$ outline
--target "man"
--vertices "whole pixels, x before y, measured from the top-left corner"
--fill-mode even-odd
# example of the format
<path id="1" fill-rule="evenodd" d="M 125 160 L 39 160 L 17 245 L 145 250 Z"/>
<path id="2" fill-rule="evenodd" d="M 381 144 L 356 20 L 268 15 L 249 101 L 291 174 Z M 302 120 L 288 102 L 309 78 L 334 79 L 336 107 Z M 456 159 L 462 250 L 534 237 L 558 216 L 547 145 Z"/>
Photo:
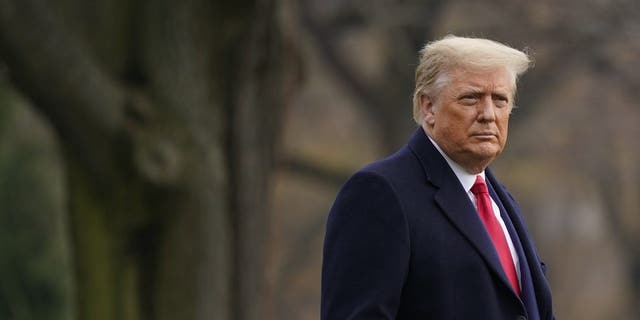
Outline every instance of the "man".
<path id="1" fill-rule="evenodd" d="M 517 204 L 487 167 L 502 151 L 506 143 L 509 116 L 514 104 L 517 78 L 529 68 L 530 60 L 525 53 L 489 40 L 449 36 L 424 46 L 417 71 L 414 98 L 414 120 L 422 126 L 413 135 L 406 146 L 390 157 L 364 167 L 348 180 L 338 195 L 328 218 L 323 261 L 321 315 L 322 320 L 365 319 L 442 319 L 450 320 L 553 319 L 550 289 L 546 280 L 544 264 L 540 261 Z"/>

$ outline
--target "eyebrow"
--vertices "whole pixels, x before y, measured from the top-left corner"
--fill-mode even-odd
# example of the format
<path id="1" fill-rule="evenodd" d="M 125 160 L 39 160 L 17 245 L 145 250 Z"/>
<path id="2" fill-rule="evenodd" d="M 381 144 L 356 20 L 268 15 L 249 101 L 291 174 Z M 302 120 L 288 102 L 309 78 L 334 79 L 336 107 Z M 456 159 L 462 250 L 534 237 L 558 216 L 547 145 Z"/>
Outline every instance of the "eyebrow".
<path id="1" fill-rule="evenodd" d="M 489 92 L 480 87 L 470 86 L 465 86 L 467 87 L 463 87 L 457 92 L 457 96 L 465 94 L 475 94 L 473 95 L 481 94 L 485 94 Z M 502 95 L 508 97 L 513 94 L 510 93 L 508 89 L 504 88 L 497 88 L 495 89 L 490 91 L 491 95 Z"/>
<path id="2" fill-rule="evenodd" d="M 482 93 L 484 90 L 482 88 L 473 86 L 464 86 L 466 87 L 461 87 L 459 91 L 462 92 L 473 92 Z"/>

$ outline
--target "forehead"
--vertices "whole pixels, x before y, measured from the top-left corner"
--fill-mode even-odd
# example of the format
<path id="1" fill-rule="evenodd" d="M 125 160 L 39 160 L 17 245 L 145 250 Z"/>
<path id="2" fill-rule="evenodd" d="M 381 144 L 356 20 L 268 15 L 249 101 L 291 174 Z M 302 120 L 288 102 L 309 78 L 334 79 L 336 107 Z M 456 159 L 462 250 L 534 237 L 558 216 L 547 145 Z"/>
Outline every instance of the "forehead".
<path id="1" fill-rule="evenodd" d="M 495 91 L 499 92 L 504 91 L 508 93 L 515 93 L 515 77 L 504 68 L 497 68 L 499 69 L 482 70 L 456 69 L 449 73 L 450 77 L 449 88 L 455 91 L 462 91 L 466 90 L 479 91 Z"/>

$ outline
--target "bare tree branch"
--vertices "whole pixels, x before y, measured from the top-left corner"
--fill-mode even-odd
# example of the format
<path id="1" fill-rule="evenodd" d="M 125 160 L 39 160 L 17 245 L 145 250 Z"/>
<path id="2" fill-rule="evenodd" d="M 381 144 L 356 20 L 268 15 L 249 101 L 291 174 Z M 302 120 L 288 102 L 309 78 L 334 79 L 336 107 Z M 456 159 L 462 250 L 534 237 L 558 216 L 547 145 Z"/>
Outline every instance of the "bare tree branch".
<path id="1" fill-rule="evenodd" d="M 115 133 L 123 127 L 123 109 L 127 95 L 100 68 L 93 60 L 88 51 L 67 33 L 62 23 L 54 16 L 47 2 L 27 0 L 22 1 L 0 0 L 0 53 L 9 67 L 10 75 L 18 86 L 50 120 L 62 138 L 79 154 L 85 154 L 91 167 L 98 168 L 109 165 L 102 161 L 105 150 L 105 145 L 96 145 L 95 141 L 102 141 L 107 145 Z"/>
<path id="2" fill-rule="evenodd" d="M 327 168 L 298 157 L 294 157 L 290 156 L 280 160 L 279 166 L 283 169 L 310 178 L 327 185 L 332 186 L 341 186 L 352 173 L 347 171 L 341 171 Z"/>
<path id="3" fill-rule="evenodd" d="M 334 74 L 359 101 L 364 110 L 364 114 L 369 116 L 373 124 L 379 127 L 380 140 L 386 153 L 396 149 L 406 139 L 407 127 L 411 122 L 408 117 L 399 117 L 398 105 L 407 105 L 407 109 L 410 110 L 411 100 L 409 95 L 398 101 L 398 95 L 388 93 L 393 92 L 405 92 L 397 88 L 405 85 L 409 85 L 404 74 L 394 74 L 398 77 L 385 78 L 383 83 L 371 83 L 371 79 L 364 79 L 344 58 L 339 52 L 335 45 L 344 27 L 341 23 L 349 23 L 349 21 L 337 21 L 338 25 L 326 27 L 319 24 L 313 15 L 310 6 L 310 0 L 300 2 L 300 21 L 313 37 L 323 58 Z M 419 23 L 422 27 L 423 37 L 427 39 L 431 37 L 432 28 L 424 26 L 426 20 L 427 25 L 433 24 L 443 5 L 444 1 L 430 1 L 428 5 L 422 5 L 421 8 L 430 8 L 424 11 L 425 15 L 420 22 L 416 21 L 415 14 L 410 15 L 399 4 L 401 16 L 411 21 L 386 20 L 382 19 L 382 24 L 404 24 L 412 27 Z M 369 23 L 364 12 L 352 13 L 353 17 L 347 18 L 347 20 L 367 19 L 363 23 Z M 374 5 L 373 12 L 378 14 L 370 21 L 376 21 L 377 15 L 381 15 L 383 10 Z M 369 5 L 355 3 L 353 7 L 366 11 Z M 394 71 L 392 62 L 390 71 Z M 410 8 L 415 9 L 415 5 L 410 6 Z"/>

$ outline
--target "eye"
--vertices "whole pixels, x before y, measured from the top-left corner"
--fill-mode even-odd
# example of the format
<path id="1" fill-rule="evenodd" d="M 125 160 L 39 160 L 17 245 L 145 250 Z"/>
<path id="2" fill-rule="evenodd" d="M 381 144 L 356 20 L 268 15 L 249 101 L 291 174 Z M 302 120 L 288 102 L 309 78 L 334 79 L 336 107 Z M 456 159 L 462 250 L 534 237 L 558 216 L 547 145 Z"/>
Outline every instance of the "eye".
<path id="1" fill-rule="evenodd" d="M 475 95 L 470 94 L 466 94 L 459 97 L 459 102 L 464 105 L 472 105 L 478 102 L 478 97 Z"/>
<path id="2" fill-rule="evenodd" d="M 501 95 L 494 95 L 493 98 L 495 105 L 499 107 L 505 107 L 509 105 L 509 101 L 508 97 Z"/>

